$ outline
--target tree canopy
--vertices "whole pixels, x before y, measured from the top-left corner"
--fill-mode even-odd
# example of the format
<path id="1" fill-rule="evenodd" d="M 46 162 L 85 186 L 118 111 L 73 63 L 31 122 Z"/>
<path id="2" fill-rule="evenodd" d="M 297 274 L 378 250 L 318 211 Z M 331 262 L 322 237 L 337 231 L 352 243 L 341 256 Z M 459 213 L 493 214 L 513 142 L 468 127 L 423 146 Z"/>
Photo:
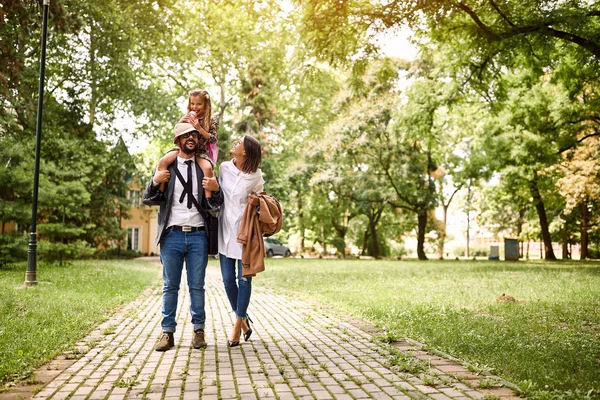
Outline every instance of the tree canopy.
<path id="1" fill-rule="evenodd" d="M 405 255 L 407 239 L 416 238 L 415 253 L 421 260 L 434 253 L 443 258 L 448 240 L 448 211 L 461 209 L 494 234 L 544 241 L 546 259 L 556 258 L 552 243 L 563 242 L 563 258 L 572 244 L 581 244 L 581 258 L 595 256 L 599 247 L 596 143 L 600 132 L 599 82 L 600 8 L 595 2 L 580 0 L 566 2 L 485 0 L 406 2 L 385 2 L 301 0 L 291 4 L 271 0 L 255 1 L 112 0 L 107 2 L 60 0 L 51 2 L 40 189 L 40 237 L 50 244 L 44 251 L 65 256 L 118 242 L 124 237 L 118 222 L 129 206 L 121 200 L 131 169 L 146 179 L 161 154 L 172 145 L 172 130 L 183 109 L 189 89 L 209 88 L 214 114 L 220 119 L 220 161 L 225 159 L 233 138 L 249 133 L 261 140 L 267 189 L 281 200 L 285 214 L 283 236 L 301 252 L 313 243 L 344 256 L 351 245 L 374 257 Z M 0 12 L 0 131 L 1 158 L 0 217 L 4 226 L 16 222 L 22 232 L 28 225 L 38 81 L 41 2 L 2 1 Z M 386 57 L 376 45 L 379 34 L 409 26 L 419 53 L 413 61 Z M 143 153 L 130 155 L 125 142 L 136 136 L 150 143 Z"/>

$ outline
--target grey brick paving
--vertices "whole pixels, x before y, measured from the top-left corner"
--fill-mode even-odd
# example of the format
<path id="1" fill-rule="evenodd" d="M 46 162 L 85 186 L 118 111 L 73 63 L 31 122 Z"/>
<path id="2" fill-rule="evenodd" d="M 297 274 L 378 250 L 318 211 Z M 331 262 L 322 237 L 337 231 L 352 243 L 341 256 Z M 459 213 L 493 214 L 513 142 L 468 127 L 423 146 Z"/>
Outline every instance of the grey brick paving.
<path id="1" fill-rule="evenodd" d="M 230 311 L 218 269 L 210 266 L 207 271 L 206 292 L 207 323 L 205 331 L 209 348 L 197 350 L 191 348 L 192 327 L 190 322 L 187 286 L 182 281 L 174 349 L 164 353 L 152 351 L 161 334 L 160 321 L 161 299 L 157 291 L 130 304 L 125 311 L 102 326 L 104 334 L 88 339 L 98 341 L 90 350 L 36 394 L 34 399 L 115 399 L 184 399 L 272 399 L 276 400 L 325 399 L 465 399 L 481 398 L 491 390 L 478 390 L 460 383 L 455 377 L 468 372 L 455 363 L 419 350 L 413 351 L 420 359 L 435 361 L 437 368 L 430 369 L 445 380 L 441 387 L 427 386 L 420 377 L 396 370 L 388 364 L 390 350 L 373 339 L 369 333 L 333 315 L 313 304 L 274 293 L 265 289 L 254 289 L 249 313 L 255 322 L 252 339 L 236 348 L 228 348 L 227 340 L 234 316 Z M 495 394 L 502 399 L 517 398 L 510 390 L 502 389 Z M 396 348 L 410 352 L 412 348 L 409 343 L 402 343 Z"/>

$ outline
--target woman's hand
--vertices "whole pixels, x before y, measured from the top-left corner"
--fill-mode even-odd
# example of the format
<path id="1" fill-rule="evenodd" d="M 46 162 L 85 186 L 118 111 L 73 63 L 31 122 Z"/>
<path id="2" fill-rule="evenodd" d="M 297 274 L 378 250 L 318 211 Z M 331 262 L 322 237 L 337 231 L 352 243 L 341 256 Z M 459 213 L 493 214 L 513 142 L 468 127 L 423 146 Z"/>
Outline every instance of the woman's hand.
<path id="1" fill-rule="evenodd" d="M 257 205 L 259 202 L 259 198 L 256 192 L 252 192 L 247 195 L 248 202 L 249 204 L 253 205 Z"/>
<path id="2" fill-rule="evenodd" d="M 215 176 L 211 177 L 204 177 L 202 181 L 202 186 L 204 189 L 212 191 L 216 191 L 220 189 L 220 186 Z"/>

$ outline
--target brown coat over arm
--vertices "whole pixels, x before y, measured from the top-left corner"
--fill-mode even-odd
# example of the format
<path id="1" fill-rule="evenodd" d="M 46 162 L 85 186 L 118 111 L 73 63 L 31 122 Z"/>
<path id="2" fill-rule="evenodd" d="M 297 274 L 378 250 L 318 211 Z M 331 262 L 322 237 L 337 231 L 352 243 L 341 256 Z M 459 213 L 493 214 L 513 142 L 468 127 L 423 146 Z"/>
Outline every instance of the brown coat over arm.
<path id="1" fill-rule="evenodd" d="M 282 211 L 279 202 L 273 197 L 263 192 L 249 195 L 248 202 L 245 209 L 240 226 L 240 230 L 237 237 L 237 241 L 243 245 L 242 252 L 242 274 L 244 277 L 255 276 L 256 274 L 265 270 L 264 262 L 265 254 L 265 249 L 263 240 L 263 236 L 270 236 L 276 233 L 281 229 L 282 223 Z"/>

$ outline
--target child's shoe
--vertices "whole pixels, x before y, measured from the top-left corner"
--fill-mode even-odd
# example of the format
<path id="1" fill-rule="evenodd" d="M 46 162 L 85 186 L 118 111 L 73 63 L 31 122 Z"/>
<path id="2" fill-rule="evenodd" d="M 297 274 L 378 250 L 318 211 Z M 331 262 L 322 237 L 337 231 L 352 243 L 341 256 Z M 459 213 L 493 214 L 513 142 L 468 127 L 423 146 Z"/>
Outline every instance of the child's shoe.
<path id="1" fill-rule="evenodd" d="M 164 204 L 166 201 L 166 197 L 163 191 L 159 190 L 158 191 L 148 198 L 144 199 L 143 202 L 145 205 L 152 206 Z"/>

